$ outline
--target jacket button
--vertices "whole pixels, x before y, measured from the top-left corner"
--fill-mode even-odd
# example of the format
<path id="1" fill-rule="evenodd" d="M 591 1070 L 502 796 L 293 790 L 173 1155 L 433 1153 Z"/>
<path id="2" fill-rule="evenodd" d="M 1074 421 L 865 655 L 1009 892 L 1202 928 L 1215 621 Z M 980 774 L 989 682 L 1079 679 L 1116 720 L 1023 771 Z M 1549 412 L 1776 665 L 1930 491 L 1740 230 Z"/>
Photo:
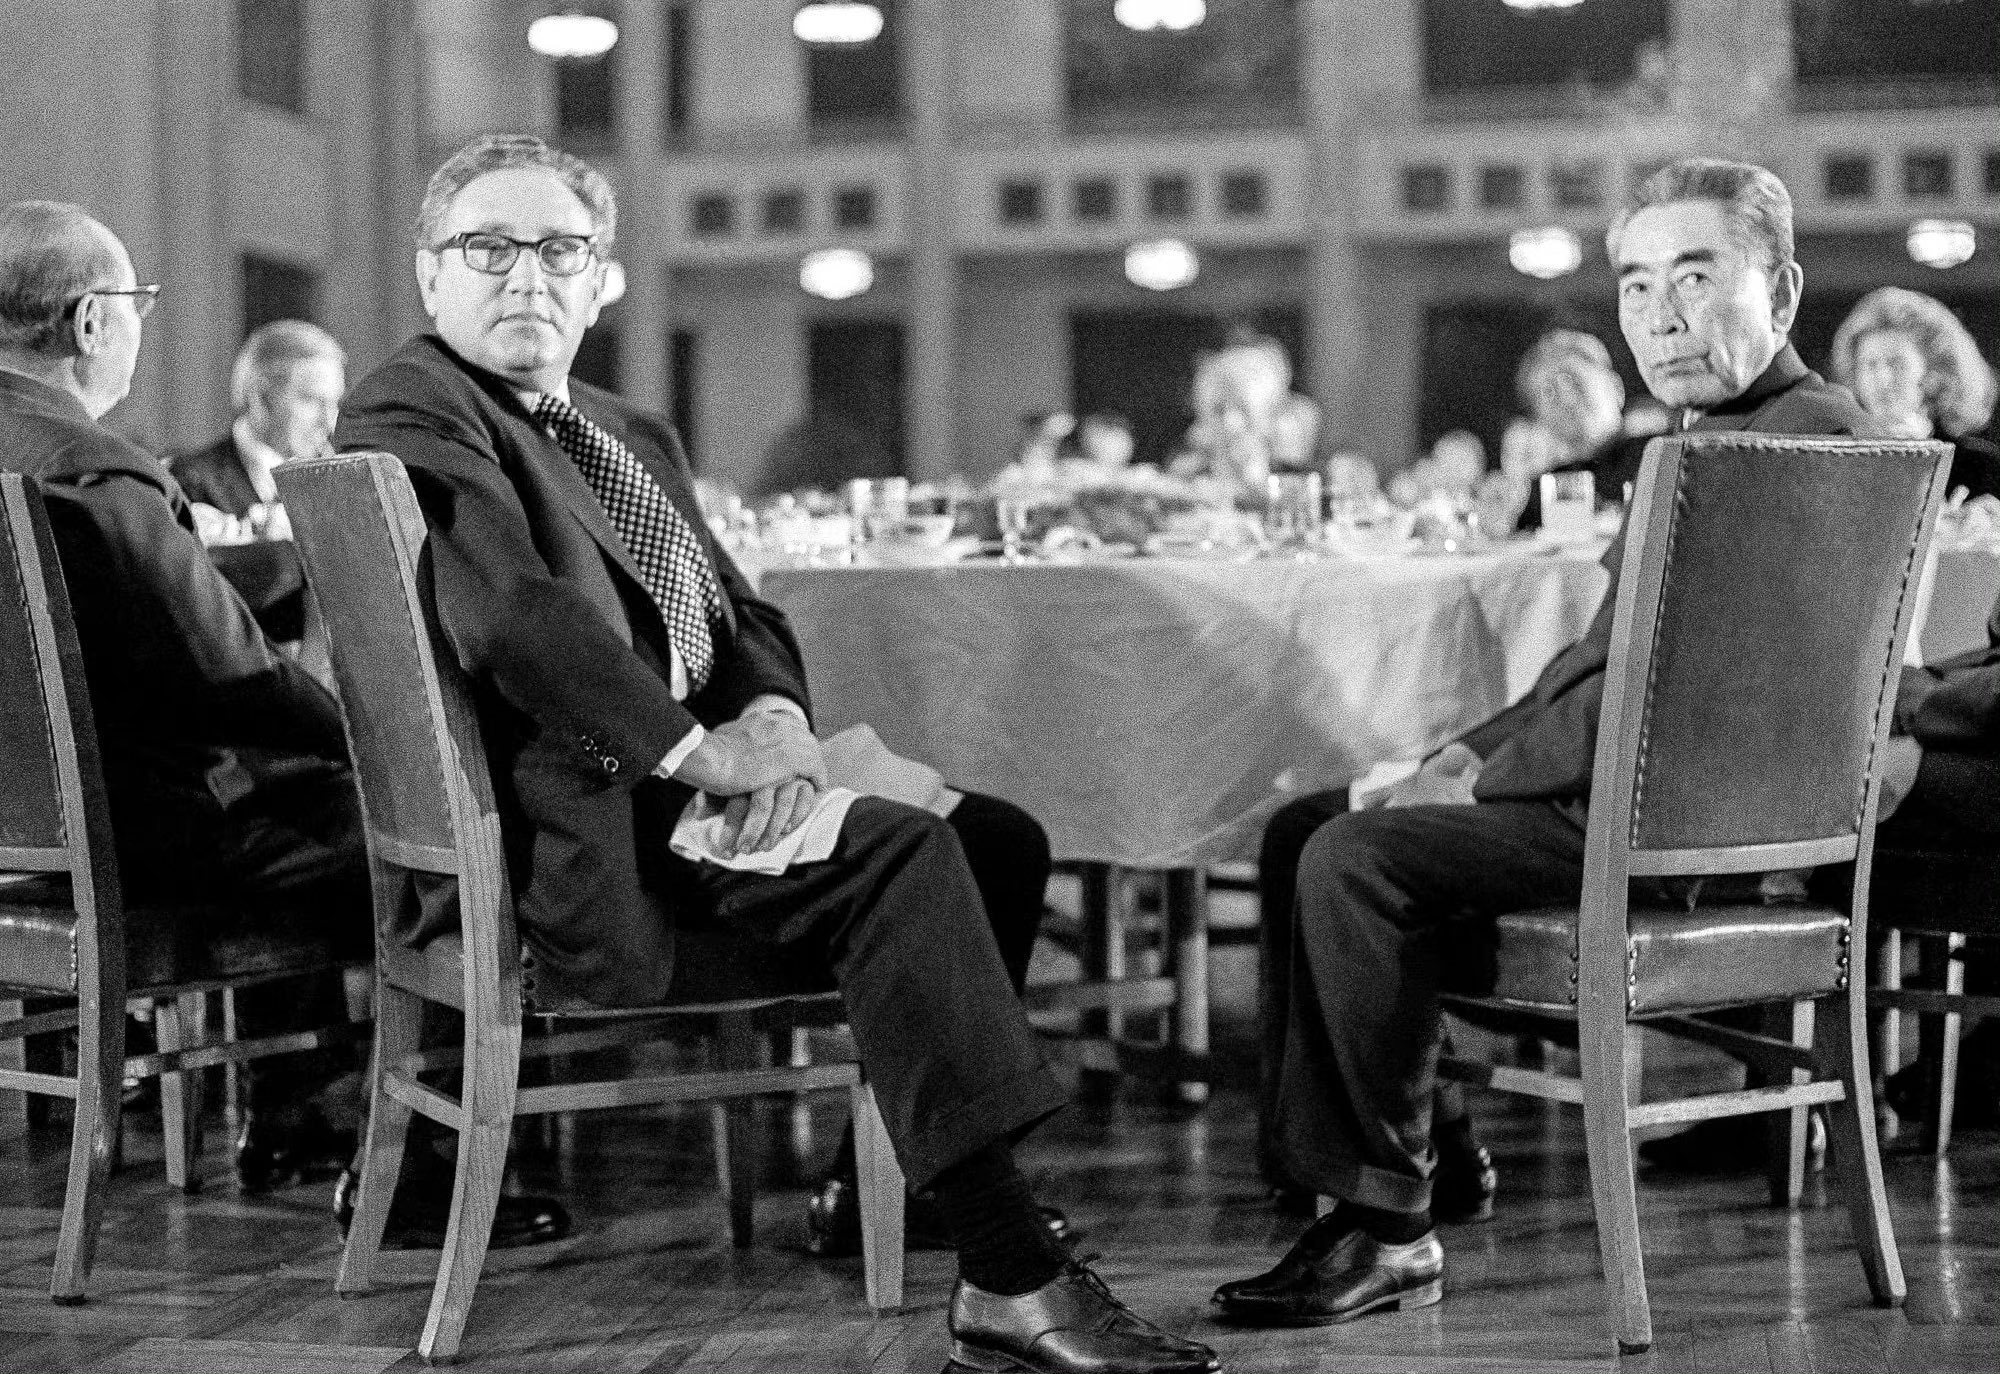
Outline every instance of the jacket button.
<path id="1" fill-rule="evenodd" d="M 602 768 L 608 774 L 616 774 L 620 769 L 620 761 L 615 757 L 607 756 L 602 759 Z"/>

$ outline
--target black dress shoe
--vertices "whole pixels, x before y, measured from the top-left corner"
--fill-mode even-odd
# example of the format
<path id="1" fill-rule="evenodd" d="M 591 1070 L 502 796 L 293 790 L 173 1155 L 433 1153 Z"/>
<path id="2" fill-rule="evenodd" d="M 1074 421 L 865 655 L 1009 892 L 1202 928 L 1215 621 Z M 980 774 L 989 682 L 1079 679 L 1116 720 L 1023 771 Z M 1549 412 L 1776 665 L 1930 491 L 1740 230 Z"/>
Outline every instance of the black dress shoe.
<path id="1" fill-rule="evenodd" d="M 248 1112 L 236 1144 L 235 1165 L 242 1192 L 256 1194 L 298 1183 L 322 1182 L 340 1174 L 352 1160 L 357 1145 L 354 1131 L 332 1127 L 316 1108 L 307 1108 L 284 1117 Z"/>
<path id="2" fill-rule="evenodd" d="M 1072 1262 L 1050 1283 L 1027 1294 L 1011 1297 L 989 1294 L 960 1279 L 954 1290 L 947 1315 L 952 1344 L 947 1373 L 1025 1371 L 1029 1374 L 1205 1374 L 1221 1367 L 1213 1349 L 1175 1336 L 1141 1318 L 1120 1302 L 1088 1267 Z"/>
<path id="3" fill-rule="evenodd" d="M 451 1184 L 448 1175 L 441 1186 L 414 1186 L 408 1178 L 400 1183 L 392 1202 L 383 1240 L 383 1249 L 440 1249 L 443 1244 L 450 1214 Z M 565 1238 L 572 1229 L 572 1219 L 561 1203 L 551 1198 L 503 1195 L 499 1199 L 488 1244 L 490 1249 L 509 1249 L 553 1242 Z M 342 1170 L 334 1189 L 333 1215 L 344 1238 L 351 1226 L 361 1178 L 353 1169 Z"/>
<path id="4" fill-rule="evenodd" d="M 858 1183 L 853 1178 L 837 1174 L 827 1176 L 808 1196 L 806 1211 L 806 1252 L 818 1258 L 843 1258 L 859 1255 L 862 1249 Z M 947 1250 L 955 1248 L 940 1210 L 932 1197 L 909 1193 L 905 1202 L 904 1243 L 907 1250 Z M 1052 1238 L 1067 1246 L 1077 1237 L 1066 1216 L 1057 1208 L 1042 1206 L 1036 1209 Z"/>
<path id="5" fill-rule="evenodd" d="M 1432 1179 L 1430 1212 L 1439 1223 L 1460 1224 L 1490 1221 L 1494 1212 L 1494 1198 L 1497 1191 L 1497 1173 L 1489 1151 L 1484 1146 L 1474 1146 L 1470 1153 L 1441 1151 Z"/>
<path id="6" fill-rule="evenodd" d="M 1263 1275 L 1222 1285 L 1212 1297 L 1226 1320 L 1257 1326 L 1323 1326 L 1350 1321 L 1375 1312 L 1413 1309 L 1439 1303 L 1443 1290 L 1443 1252 L 1433 1231 L 1408 1244 L 1388 1246 L 1359 1229 L 1348 1229 L 1317 1239 L 1310 1230 L 1272 1269 Z"/>
<path id="7" fill-rule="evenodd" d="M 1726 1175 L 1763 1169 L 1768 1161 L 1770 1114 L 1756 1113 L 1708 1119 L 1676 1133 L 1640 1142 L 1638 1149 L 1639 1160 L 1662 1172 L 1695 1175 Z M 1823 1164 L 1825 1149 L 1825 1126 L 1818 1110 L 1809 1119 L 1807 1166 L 1817 1168 Z"/>

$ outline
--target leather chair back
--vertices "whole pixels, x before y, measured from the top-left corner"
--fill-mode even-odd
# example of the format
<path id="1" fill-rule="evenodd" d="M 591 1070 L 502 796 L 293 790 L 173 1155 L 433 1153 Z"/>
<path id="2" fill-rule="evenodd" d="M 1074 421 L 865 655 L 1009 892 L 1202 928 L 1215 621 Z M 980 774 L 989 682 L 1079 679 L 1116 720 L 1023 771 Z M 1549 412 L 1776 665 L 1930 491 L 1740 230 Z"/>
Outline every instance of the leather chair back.
<path id="1" fill-rule="evenodd" d="M 1670 471 L 1640 481 L 1612 643 L 1632 646 L 1610 664 L 1597 777 L 1629 792 L 1629 815 L 1614 820 L 1633 852 L 1632 872 L 1720 872 L 1796 866 L 1853 857 L 1868 802 L 1872 760 L 1886 729 L 1912 597 L 1943 484 L 1949 448 L 1931 443 L 1855 441 L 1741 433 L 1691 435 L 1654 442 L 1645 461 Z M 1640 860 L 1640 853 L 1671 855 L 1664 868 Z M 1603 798 L 1621 811 L 1625 796 Z"/>

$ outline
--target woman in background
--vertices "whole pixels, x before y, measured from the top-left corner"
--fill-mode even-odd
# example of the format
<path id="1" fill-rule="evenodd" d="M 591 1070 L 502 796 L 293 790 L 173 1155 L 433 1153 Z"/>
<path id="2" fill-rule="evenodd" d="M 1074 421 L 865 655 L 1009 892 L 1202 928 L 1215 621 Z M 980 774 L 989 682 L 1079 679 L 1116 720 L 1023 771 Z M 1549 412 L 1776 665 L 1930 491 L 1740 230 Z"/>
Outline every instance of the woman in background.
<path id="1" fill-rule="evenodd" d="M 1865 295 L 1835 333 L 1829 368 L 1835 380 L 1850 387 L 1870 414 L 1896 437 L 1949 439 L 1956 446 L 1948 490 L 1966 489 L 1968 497 L 2000 494 L 2000 448 L 1976 434 L 1990 422 L 1995 402 L 1995 376 L 1966 327 L 1940 301 L 1907 289 L 1886 286 Z"/>

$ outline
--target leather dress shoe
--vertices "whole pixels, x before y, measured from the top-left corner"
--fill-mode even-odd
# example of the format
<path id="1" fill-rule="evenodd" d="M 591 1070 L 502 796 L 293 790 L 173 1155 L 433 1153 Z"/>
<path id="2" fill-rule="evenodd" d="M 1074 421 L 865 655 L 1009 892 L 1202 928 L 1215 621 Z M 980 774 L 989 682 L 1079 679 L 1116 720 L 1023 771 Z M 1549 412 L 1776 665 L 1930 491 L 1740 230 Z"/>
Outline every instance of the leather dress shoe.
<path id="1" fill-rule="evenodd" d="M 991 1294 L 960 1280 L 954 1290 L 947 1315 L 952 1344 L 947 1374 L 998 1374 L 1002 1371 L 1025 1371 L 1029 1374 L 1205 1374 L 1219 1368 L 1219 1361 L 1210 1347 L 1175 1336 L 1141 1318 L 1119 1301 L 1089 1267 L 1072 1262 L 1046 1286 L 1013 1298 Z"/>
<path id="2" fill-rule="evenodd" d="M 1261 1326 L 1320 1326 L 1346 1322 L 1376 1312 L 1419 1308 L 1440 1302 L 1443 1291 L 1443 1252 L 1433 1231 L 1406 1245 L 1385 1245 L 1358 1228 L 1337 1232 L 1330 1238 L 1315 1238 L 1310 1231 L 1266 1274 L 1221 1285 L 1212 1298 L 1228 1321 Z"/>
<path id="3" fill-rule="evenodd" d="M 1475 1146 L 1469 1154 L 1457 1151 L 1441 1152 L 1432 1178 L 1431 1211 L 1435 1220 L 1448 1225 L 1490 1221 L 1493 1215 L 1498 1178 L 1490 1152 L 1483 1146 Z"/>
<path id="4" fill-rule="evenodd" d="M 392 1202 L 383 1240 L 383 1249 L 441 1249 L 450 1215 L 451 1183 L 447 1176 L 442 1187 L 413 1185 L 407 1178 L 399 1184 Z M 553 1242 L 565 1238 L 572 1229 L 572 1219 L 561 1203 L 551 1198 L 504 1195 L 500 1196 L 488 1244 L 491 1249 L 508 1249 Z M 361 1176 L 350 1168 L 341 1172 L 334 1189 L 333 1216 L 344 1238 L 352 1224 Z"/>
<path id="5" fill-rule="evenodd" d="M 806 1251 L 816 1258 L 841 1258 L 859 1255 L 862 1249 L 858 1182 L 852 1177 L 836 1174 L 827 1176 L 808 1196 L 806 1210 Z M 915 1250 L 947 1250 L 955 1248 L 942 1214 L 933 1197 L 913 1193 L 906 1196 L 904 1224 L 904 1248 Z M 1052 1239 L 1068 1247 L 1077 1237 L 1065 1214 L 1053 1207 L 1041 1206 L 1037 1210 Z"/>
<path id="6" fill-rule="evenodd" d="M 1673 1134 L 1642 1141 L 1637 1150 L 1640 1160 L 1660 1172 L 1695 1175 L 1725 1175 L 1762 1169 L 1768 1161 L 1770 1114 L 1755 1113 L 1708 1119 Z M 1807 1161 L 1809 1169 L 1822 1167 L 1826 1148 L 1825 1121 L 1817 1109 L 1809 1117 Z"/>
<path id="7" fill-rule="evenodd" d="M 285 1118 L 247 1112 L 235 1149 L 235 1166 L 242 1192 L 256 1194 L 297 1183 L 323 1182 L 341 1173 L 353 1158 L 357 1144 L 355 1131 L 333 1127 L 317 1109 L 309 1108 Z"/>

